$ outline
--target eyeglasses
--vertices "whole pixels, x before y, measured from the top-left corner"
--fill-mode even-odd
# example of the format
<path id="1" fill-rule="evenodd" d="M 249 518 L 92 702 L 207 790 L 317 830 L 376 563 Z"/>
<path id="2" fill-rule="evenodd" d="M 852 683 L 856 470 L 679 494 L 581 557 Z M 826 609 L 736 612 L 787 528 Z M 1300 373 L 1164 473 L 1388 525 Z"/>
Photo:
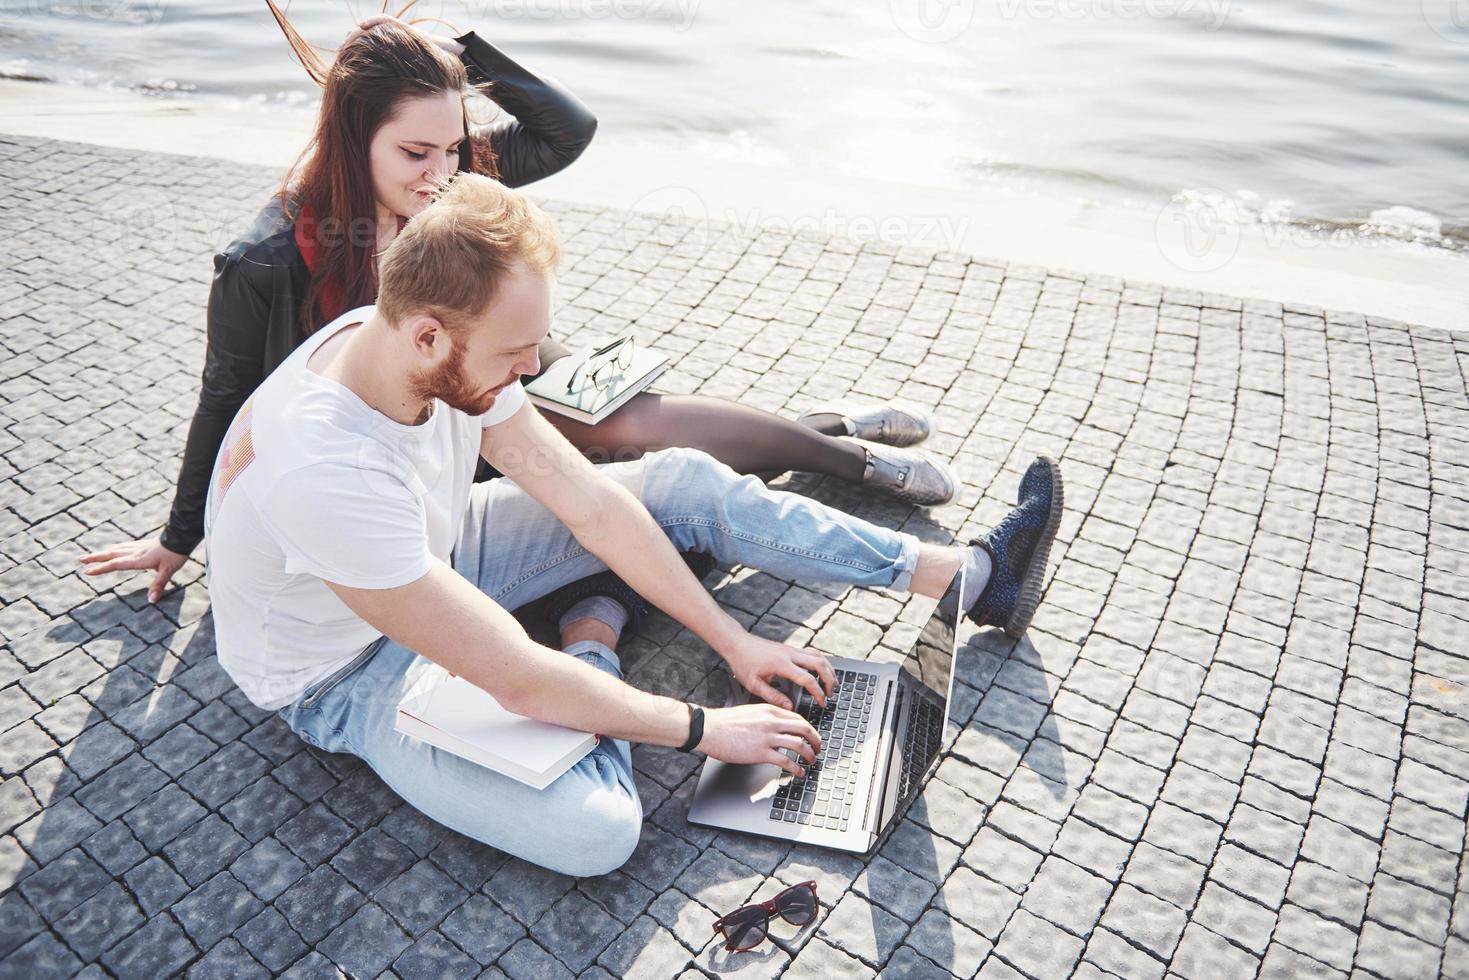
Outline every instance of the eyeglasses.
<path id="1" fill-rule="evenodd" d="M 777 915 L 794 925 L 803 926 L 812 921 L 819 907 L 815 881 L 807 881 L 786 889 L 768 901 L 742 907 L 718 919 L 713 926 L 714 932 L 723 932 L 725 937 L 725 949 L 730 952 L 751 950 L 768 936 L 768 924 L 772 916 Z"/>
<path id="2" fill-rule="evenodd" d="M 578 390 L 576 385 L 578 377 L 584 375 L 590 379 L 592 386 L 599 392 L 605 390 L 619 374 L 633 364 L 634 338 L 630 334 L 587 354 L 569 378 L 566 390 L 568 395 Z"/>

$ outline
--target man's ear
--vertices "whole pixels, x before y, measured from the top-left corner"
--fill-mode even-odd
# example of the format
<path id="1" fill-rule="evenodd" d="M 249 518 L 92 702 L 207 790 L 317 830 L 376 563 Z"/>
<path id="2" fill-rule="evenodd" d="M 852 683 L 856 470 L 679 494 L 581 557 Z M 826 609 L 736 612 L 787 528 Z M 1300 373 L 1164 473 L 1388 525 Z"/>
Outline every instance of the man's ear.
<path id="1" fill-rule="evenodd" d="M 449 337 L 441 321 L 435 317 L 422 313 L 411 318 L 407 326 L 409 339 L 416 353 L 432 361 L 448 350 Z"/>

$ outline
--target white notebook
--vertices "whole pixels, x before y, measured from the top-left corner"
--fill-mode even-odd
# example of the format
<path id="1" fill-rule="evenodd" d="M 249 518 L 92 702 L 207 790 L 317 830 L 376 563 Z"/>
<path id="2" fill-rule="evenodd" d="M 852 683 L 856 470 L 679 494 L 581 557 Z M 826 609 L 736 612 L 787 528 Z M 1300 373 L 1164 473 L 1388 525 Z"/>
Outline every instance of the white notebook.
<path id="1" fill-rule="evenodd" d="M 668 368 L 668 356 L 646 347 L 635 347 L 629 367 L 616 375 L 606 389 L 600 391 L 589 381 L 579 381 L 573 393 L 566 392 L 567 385 L 583 360 L 582 355 L 572 355 L 556 360 L 536 379 L 525 384 L 525 392 L 532 402 L 539 407 L 591 425 L 597 424 L 612 414 L 636 394 L 646 389 Z"/>
<path id="2" fill-rule="evenodd" d="M 409 690 L 398 706 L 395 726 L 398 731 L 420 739 L 456 755 L 499 772 L 541 790 L 575 764 L 598 744 L 599 736 L 524 717 L 506 710 L 487 692 L 436 665 L 429 666 Z"/>

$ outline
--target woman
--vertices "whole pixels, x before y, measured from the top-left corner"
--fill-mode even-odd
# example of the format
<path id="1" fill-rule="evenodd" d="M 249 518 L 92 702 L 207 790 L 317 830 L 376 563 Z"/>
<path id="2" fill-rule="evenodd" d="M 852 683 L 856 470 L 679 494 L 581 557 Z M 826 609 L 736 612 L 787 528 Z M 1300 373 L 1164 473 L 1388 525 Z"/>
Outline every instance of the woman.
<path id="1" fill-rule="evenodd" d="M 345 310 L 373 302 L 378 257 L 410 217 L 427 205 L 431 180 L 456 170 L 474 170 L 518 187 L 559 171 L 580 154 L 595 133 L 596 119 L 568 90 L 521 67 L 472 32 L 452 40 L 434 39 L 389 15 L 371 17 L 351 33 L 327 67 L 270 0 L 266 0 L 298 58 L 324 91 L 313 139 L 249 231 L 217 257 L 208 308 L 206 360 L 198 408 L 191 424 L 169 522 L 159 538 L 126 543 L 81 557 L 90 576 L 128 568 L 154 571 L 147 595 L 154 602 L 203 537 L 203 511 L 213 464 L 229 424 L 250 392 L 307 337 Z M 889 447 L 911 445 L 927 437 L 930 423 L 920 414 L 890 406 L 864 411 L 823 405 L 796 422 L 712 397 L 641 394 L 597 427 L 550 416 L 572 443 L 595 460 L 678 446 L 697 446 L 741 472 L 804 470 L 860 481 L 919 505 L 948 503 L 958 486 L 945 464 L 929 454 Z M 470 126 L 464 98 L 477 85 L 514 117 L 481 130 Z M 542 368 L 570 351 L 549 338 L 539 353 Z"/>

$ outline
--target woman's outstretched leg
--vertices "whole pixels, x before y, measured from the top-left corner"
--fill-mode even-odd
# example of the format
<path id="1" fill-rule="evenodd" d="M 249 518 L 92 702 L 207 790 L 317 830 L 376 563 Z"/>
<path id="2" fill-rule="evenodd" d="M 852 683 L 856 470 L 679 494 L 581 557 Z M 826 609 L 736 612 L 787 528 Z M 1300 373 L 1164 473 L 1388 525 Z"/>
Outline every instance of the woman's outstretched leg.
<path id="1" fill-rule="evenodd" d="M 866 483 L 918 504 L 941 504 L 951 501 L 959 485 L 944 463 L 925 453 L 851 441 L 753 407 L 700 395 L 663 395 L 642 392 L 598 426 L 590 426 L 561 416 L 549 415 L 556 427 L 594 462 L 631 460 L 649 452 L 676 447 L 701 449 L 740 473 L 763 473 L 793 470 L 834 476 L 854 483 Z M 824 413 L 811 419 L 824 430 L 846 429 L 838 416 Z"/>
<path id="2" fill-rule="evenodd" d="M 560 416 L 552 420 L 567 438 L 595 462 L 624 461 L 667 448 L 695 448 L 708 453 L 740 473 L 797 470 L 823 473 L 860 483 L 865 467 L 865 455 L 861 444 L 829 436 L 799 423 L 751 407 L 706 396 L 690 395 L 663 395 L 644 392 L 632 398 L 627 405 L 594 427 Z"/>

